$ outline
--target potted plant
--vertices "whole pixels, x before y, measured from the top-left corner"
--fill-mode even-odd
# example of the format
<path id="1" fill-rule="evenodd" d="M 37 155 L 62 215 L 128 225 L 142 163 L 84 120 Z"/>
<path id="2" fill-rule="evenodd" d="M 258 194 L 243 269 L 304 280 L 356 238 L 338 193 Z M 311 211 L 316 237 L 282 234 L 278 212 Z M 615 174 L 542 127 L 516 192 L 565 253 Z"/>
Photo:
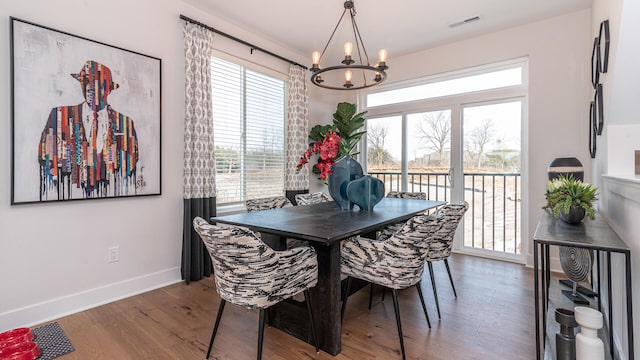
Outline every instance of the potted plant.
<path id="1" fill-rule="evenodd" d="M 357 113 L 357 105 L 350 103 L 342 102 L 337 105 L 337 109 L 333 116 L 333 124 L 317 125 L 312 128 L 308 137 L 312 141 L 298 163 L 297 168 L 299 171 L 308 162 L 313 155 L 319 155 L 317 163 L 313 165 L 312 172 L 319 175 L 321 180 L 326 182 L 328 177 L 331 173 L 331 167 L 337 158 L 346 155 L 354 156 L 358 154 L 354 149 L 358 142 L 366 132 L 366 130 L 361 130 L 364 126 L 366 121 L 364 116 L 366 112 Z"/>
<path id="2" fill-rule="evenodd" d="M 542 209 L 549 209 L 552 211 L 554 218 L 559 218 L 564 221 L 571 224 L 578 223 L 583 219 L 585 215 L 591 219 L 595 219 L 595 212 L 593 208 L 593 202 L 598 199 L 596 198 L 597 187 L 591 184 L 582 182 L 571 175 L 567 176 L 562 175 L 549 181 L 545 195 L 547 203 Z"/>

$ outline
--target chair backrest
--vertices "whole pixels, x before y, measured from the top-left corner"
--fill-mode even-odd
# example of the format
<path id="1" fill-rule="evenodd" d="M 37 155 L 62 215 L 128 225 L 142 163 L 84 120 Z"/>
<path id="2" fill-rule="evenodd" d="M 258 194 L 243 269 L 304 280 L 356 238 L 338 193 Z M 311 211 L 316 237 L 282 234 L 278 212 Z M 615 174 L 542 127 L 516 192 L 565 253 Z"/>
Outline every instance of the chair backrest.
<path id="1" fill-rule="evenodd" d="M 314 192 L 316 193 L 311 193 L 295 194 L 295 198 L 297 205 L 309 205 L 327 202 L 333 201 L 330 197 L 323 192 Z"/>
<path id="2" fill-rule="evenodd" d="M 409 192 L 389 191 L 385 197 L 392 198 L 414 199 L 417 200 L 426 200 L 426 193 L 422 192 Z M 381 229 L 378 237 L 380 240 L 384 240 L 388 238 L 398 231 L 403 224 L 392 224 Z"/>
<path id="3" fill-rule="evenodd" d="M 405 192 L 393 191 L 389 191 L 386 196 L 386 197 L 393 198 L 397 198 L 412 199 L 427 200 L 426 193 L 422 192 Z"/>
<path id="4" fill-rule="evenodd" d="M 429 244 L 429 248 L 426 255 L 426 261 L 436 261 L 445 259 L 450 256 L 455 233 L 461 221 L 469 206 L 465 200 L 461 202 L 456 204 L 446 204 L 437 210 L 439 211 L 429 216 L 437 222 L 441 224 L 441 226 L 433 235 L 433 239 Z"/>
<path id="5" fill-rule="evenodd" d="M 265 244 L 248 229 L 240 227 L 223 227 L 212 225 L 202 218 L 196 217 L 193 221 L 194 228 L 201 238 L 210 254 L 213 266 L 216 285 L 216 290 L 221 298 L 237 305 L 253 308 L 263 308 L 271 302 L 269 296 L 278 273 L 278 265 L 279 257 L 275 251 Z"/>
<path id="6" fill-rule="evenodd" d="M 258 199 L 248 200 L 245 201 L 245 205 L 248 212 L 266 210 L 278 208 L 289 207 L 293 206 L 291 202 L 284 196 L 277 196 L 275 197 L 271 197 Z"/>
<path id="7" fill-rule="evenodd" d="M 414 285 L 421 280 L 424 269 L 426 253 L 433 235 L 442 225 L 427 214 L 419 214 L 400 225 L 400 229 L 382 243 L 382 252 L 369 266 L 365 266 L 365 270 L 377 277 L 376 283 L 392 288 L 401 289 Z"/>

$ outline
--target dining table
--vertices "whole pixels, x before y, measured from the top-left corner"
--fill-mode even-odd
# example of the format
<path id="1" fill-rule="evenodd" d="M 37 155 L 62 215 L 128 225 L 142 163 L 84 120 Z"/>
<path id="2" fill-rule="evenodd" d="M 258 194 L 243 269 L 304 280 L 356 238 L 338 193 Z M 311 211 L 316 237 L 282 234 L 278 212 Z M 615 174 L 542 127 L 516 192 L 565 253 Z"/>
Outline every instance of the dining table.
<path id="1" fill-rule="evenodd" d="M 318 334 L 319 348 L 333 356 L 341 352 L 341 287 L 340 264 L 340 241 L 351 237 L 360 236 L 375 239 L 378 230 L 388 225 L 405 221 L 416 215 L 446 203 L 442 201 L 421 200 L 394 198 L 384 198 L 370 211 L 361 210 L 356 206 L 351 210 L 341 210 L 336 202 L 328 202 L 311 205 L 290 207 L 212 217 L 211 222 L 247 227 L 253 231 L 258 232 L 265 243 L 278 251 L 286 248 L 287 239 L 296 239 L 306 241 L 316 250 L 318 265 L 318 281 L 316 286 L 310 290 L 314 318 Z M 306 308 L 293 301 L 284 301 L 271 308 L 269 315 L 271 325 L 312 344 L 309 322 L 306 315 Z"/>

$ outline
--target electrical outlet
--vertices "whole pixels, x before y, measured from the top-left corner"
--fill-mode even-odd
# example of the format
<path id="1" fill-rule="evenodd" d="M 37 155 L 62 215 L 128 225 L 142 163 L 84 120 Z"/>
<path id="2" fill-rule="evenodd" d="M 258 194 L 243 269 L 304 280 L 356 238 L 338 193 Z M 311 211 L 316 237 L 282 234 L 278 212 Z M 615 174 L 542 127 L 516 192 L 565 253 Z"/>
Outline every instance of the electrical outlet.
<path id="1" fill-rule="evenodd" d="M 120 255 L 119 246 L 116 246 L 108 248 L 108 262 L 116 262 L 120 260 Z"/>

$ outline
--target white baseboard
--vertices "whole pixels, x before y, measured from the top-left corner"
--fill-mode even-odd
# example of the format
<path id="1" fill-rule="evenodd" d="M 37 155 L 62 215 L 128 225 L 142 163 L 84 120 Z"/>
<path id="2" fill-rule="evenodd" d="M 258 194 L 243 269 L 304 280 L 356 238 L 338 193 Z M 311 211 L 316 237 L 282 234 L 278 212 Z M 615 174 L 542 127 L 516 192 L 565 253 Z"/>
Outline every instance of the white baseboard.
<path id="1" fill-rule="evenodd" d="M 105 304 L 128 297 L 173 284 L 181 281 L 180 269 L 177 267 L 103 286 L 20 308 L 0 313 L 0 331 L 20 327 L 29 327 Z"/>
<path id="2" fill-rule="evenodd" d="M 560 263 L 559 257 L 550 257 L 550 268 L 552 272 L 563 273 L 565 273 L 564 272 Z M 534 258 L 533 254 L 529 254 L 527 257 L 527 267 L 532 268 L 534 263 Z M 540 258 L 539 260 L 539 267 L 540 265 Z"/>

